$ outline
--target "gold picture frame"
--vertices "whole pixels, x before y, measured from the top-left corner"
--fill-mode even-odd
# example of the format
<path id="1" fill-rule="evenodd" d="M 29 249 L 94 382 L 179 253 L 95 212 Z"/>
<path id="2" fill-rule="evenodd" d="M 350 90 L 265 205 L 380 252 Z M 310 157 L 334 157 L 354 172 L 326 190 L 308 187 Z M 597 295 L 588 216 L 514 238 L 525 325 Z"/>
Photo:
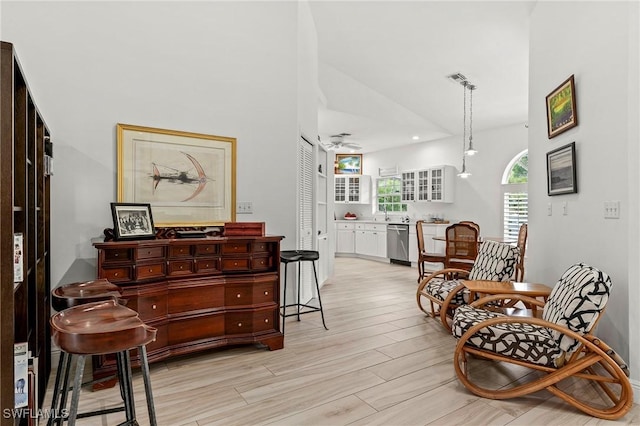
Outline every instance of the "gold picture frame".
<path id="1" fill-rule="evenodd" d="M 121 203 L 148 203 L 152 206 L 155 227 L 215 226 L 235 221 L 236 153 L 236 138 L 227 137 L 117 123 L 117 201 Z"/>
<path id="2" fill-rule="evenodd" d="M 335 167 L 334 174 L 362 174 L 362 166 L 363 154 L 336 154 Z"/>
<path id="3" fill-rule="evenodd" d="M 547 125 L 548 129 L 548 138 L 550 139 L 578 125 L 575 85 L 574 80 L 574 75 L 571 76 L 550 93 L 546 98 Z"/>

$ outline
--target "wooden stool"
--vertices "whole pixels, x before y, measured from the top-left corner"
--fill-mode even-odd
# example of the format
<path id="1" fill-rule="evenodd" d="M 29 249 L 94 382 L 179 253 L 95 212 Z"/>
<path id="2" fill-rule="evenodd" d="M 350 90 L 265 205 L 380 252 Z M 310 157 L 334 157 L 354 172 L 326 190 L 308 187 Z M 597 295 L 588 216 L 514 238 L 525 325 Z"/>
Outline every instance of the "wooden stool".
<path id="1" fill-rule="evenodd" d="M 104 411 L 78 414 L 78 405 L 86 357 L 92 355 L 116 354 L 118 375 L 121 395 L 123 399 L 126 418 L 125 424 L 137 424 L 131 377 L 130 349 L 137 348 L 140 356 L 140 361 L 144 383 L 150 424 L 156 426 L 156 422 L 146 349 L 146 345 L 155 339 L 157 330 L 143 323 L 136 312 L 113 300 L 92 302 L 65 309 L 50 318 L 53 340 L 67 355 L 77 355 L 76 370 L 73 386 L 73 391 L 68 420 L 70 426 L 74 426 L 77 418 L 101 413 Z M 68 379 L 63 382 L 61 393 L 65 396 L 69 387 Z"/>
<path id="2" fill-rule="evenodd" d="M 108 300 L 116 300 L 120 303 L 125 302 L 120 298 L 122 289 L 105 279 L 96 279 L 96 280 L 77 282 L 63 285 L 54 289 L 51 294 L 52 298 L 52 308 L 58 312 L 85 303 Z M 52 398 L 50 416 L 47 421 L 47 425 L 52 425 L 55 420 L 57 424 L 61 424 L 64 419 L 62 415 L 63 411 L 66 407 L 68 392 L 61 392 L 61 385 L 68 382 L 71 365 L 72 357 L 64 351 L 61 351 L 55 378 L 54 390 Z"/>
<path id="3" fill-rule="evenodd" d="M 324 328 L 328 330 L 325 322 L 320 294 L 319 286 L 315 264 L 315 261 L 319 259 L 319 254 L 317 251 L 305 250 L 289 250 L 280 252 L 280 262 L 285 264 L 283 303 L 281 315 L 283 317 L 282 326 L 282 332 L 284 335 L 286 317 L 297 316 L 298 321 L 300 321 L 300 315 L 320 311 Z M 318 297 L 319 307 L 311 306 L 300 302 L 301 270 L 299 262 L 310 261 L 312 262 L 316 288 Z M 287 305 L 286 301 L 287 289 L 287 267 L 289 263 L 298 263 L 297 276 L 297 303 Z M 286 307 L 297 307 L 296 313 L 286 314 Z M 301 307 L 308 309 L 304 311 L 300 311 Z"/>

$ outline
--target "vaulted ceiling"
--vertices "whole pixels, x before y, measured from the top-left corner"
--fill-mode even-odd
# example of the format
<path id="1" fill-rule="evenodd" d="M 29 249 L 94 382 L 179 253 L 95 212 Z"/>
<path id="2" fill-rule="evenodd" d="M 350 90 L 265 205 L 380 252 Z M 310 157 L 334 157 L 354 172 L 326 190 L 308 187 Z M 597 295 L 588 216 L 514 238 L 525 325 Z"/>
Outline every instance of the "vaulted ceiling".
<path id="1" fill-rule="evenodd" d="M 535 1 L 355 1 L 312 1 L 310 5 L 318 36 L 320 101 L 319 106 L 319 133 L 323 142 L 327 142 L 332 134 L 351 133 L 345 140 L 359 144 L 363 153 L 462 134 L 463 124 L 463 87 L 445 78 L 450 74 L 461 73 L 478 88 L 473 91 L 473 131 L 526 122 L 528 107 L 528 81 L 529 17 Z"/>

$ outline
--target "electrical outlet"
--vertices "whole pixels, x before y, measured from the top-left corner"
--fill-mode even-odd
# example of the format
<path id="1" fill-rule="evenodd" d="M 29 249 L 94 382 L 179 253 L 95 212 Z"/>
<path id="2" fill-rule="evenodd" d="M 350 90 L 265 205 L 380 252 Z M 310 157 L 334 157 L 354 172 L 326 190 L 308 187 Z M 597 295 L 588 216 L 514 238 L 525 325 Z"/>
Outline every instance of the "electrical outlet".
<path id="1" fill-rule="evenodd" d="M 252 214 L 253 212 L 252 202 L 248 202 L 247 201 L 243 202 L 237 202 L 236 213 L 239 214 Z"/>
<path id="2" fill-rule="evenodd" d="M 604 218 L 607 219 L 619 219 L 620 217 L 620 202 L 618 201 L 605 201 L 604 204 Z"/>
<path id="3" fill-rule="evenodd" d="M 568 204 L 565 200 L 562 205 L 563 209 L 563 215 L 568 215 Z"/>
<path id="4" fill-rule="evenodd" d="M 547 208 L 547 212 L 548 216 L 552 216 L 552 203 L 548 203 Z"/>

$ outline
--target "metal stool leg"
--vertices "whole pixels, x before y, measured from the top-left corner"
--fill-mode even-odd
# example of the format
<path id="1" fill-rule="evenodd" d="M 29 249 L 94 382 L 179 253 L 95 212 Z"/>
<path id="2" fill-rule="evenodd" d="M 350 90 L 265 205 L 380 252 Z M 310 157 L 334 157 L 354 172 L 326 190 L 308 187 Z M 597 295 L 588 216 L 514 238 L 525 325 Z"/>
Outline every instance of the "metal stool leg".
<path id="1" fill-rule="evenodd" d="M 297 302 L 297 321 L 300 321 L 300 309 L 301 305 L 300 300 L 301 272 L 301 262 L 297 262 L 297 288 L 296 292 Z"/>
<path id="2" fill-rule="evenodd" d="M 141 366 L 145 390 L 149 420 L 151 426 L 156 426 L 157 424 L 155 413 L 154 403 L 151 385 L 150 378 L 149 368 L 147 355 L 146 346 L 139 346 L 139 353 Z"/>
<path id="3" fill-rule="evenodd" d="M 68 384 L 69 376 L 72 360 L 72 355 L 60 350 L 60 357 L 56 371 L 56 376 L 54 388 L 54 392 L 52 397 L 51 408 L 47 422 L 47 426 L 51 426 L 54 424 L 61 425 L 64 419 L 63 412 L 66 406 L 67 397 L 69 388 Z"/>
<path id="4" fill-rule="evenodd" d="M 320 293 L 319 285 L 315 264 L 316 263 L 312 261 L 313 268 L 318 299 L 320 310 L 322 320 L 324 328 L 328 330 L 327 326 L 326 325 L 324 317 L 323 310 Z"/>
<path id="5" fill-rule="evenodd" d="M 284 336 L 286 317 L 286 309 L 287 305 L 286 301 L 287 287 L 287 271 L 288 263 L 285 263 L 284 287 L 283 296 L 282 318 L 282 333 Z"/>
<path id="6" fill-rule="evenodd" d="M 133 422 L 135 419 L 135 404 L 133 398 L 133 392 L 131 376 L 132 376 L 129 350 L 125 350 L 117 353 L 117 361 L 120 365 L 119 372 L 121 375 L 119 378 L 123 395 L 123 401 L 125 406 L 126 422 Z"/>
<path id="7" fill-rule="evenodd" d="M 81 389 L 82 379 L 84 371 L 85 360 L 86 356 L 82 355 L 78 355 L 76 363 L 76 371 L 74 381 L 72 397 L 68 421 L 68 426 L 75 426 L 78 408 L 79 396 Z"/>

